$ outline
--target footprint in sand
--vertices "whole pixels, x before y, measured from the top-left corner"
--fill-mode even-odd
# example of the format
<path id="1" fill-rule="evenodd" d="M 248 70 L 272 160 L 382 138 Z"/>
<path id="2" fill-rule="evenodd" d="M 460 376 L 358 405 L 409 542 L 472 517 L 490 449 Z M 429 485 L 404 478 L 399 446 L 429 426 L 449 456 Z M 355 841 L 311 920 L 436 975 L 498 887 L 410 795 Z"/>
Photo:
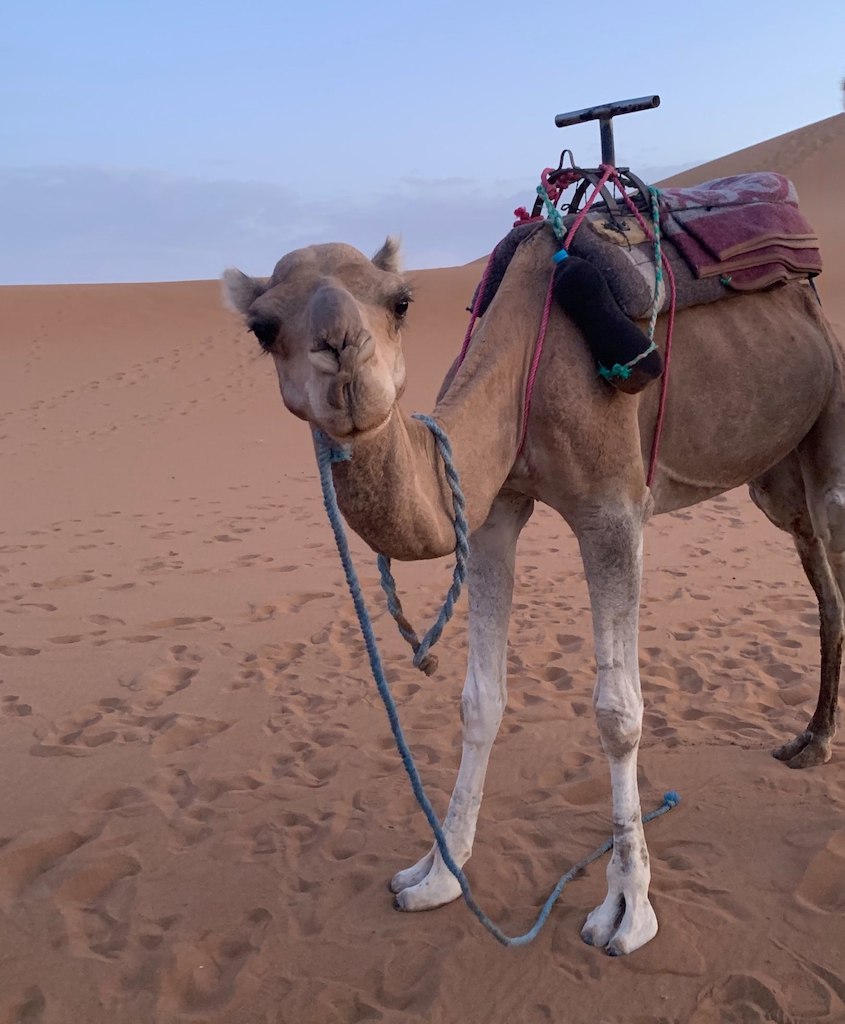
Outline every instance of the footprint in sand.
<path id="1" fill-rule="evenodd" d="M 567 634 L 561 634 L 556 637 L 557 644 L 563 652 L 577 653 L 582 650 L 584 643 L 584 638 L 580 636 Z"/>
<path id="2" fill-rule="evenodd" d="M 267 621 L 281 615 L 297 613 L 309 603 L 316 600 L 332 598 L 334 594 L 330 592 L 316 592 L 312 593 L 299 593 L 282 598 L 275 602 L 262 605 L 249 605 L 249 611 L 248 615 L 249 621 L 256 622 Z"/>
<path id="3" fill-rule="evenodd" d="M 99 747 L 116 741 L 124 744 L 141 742 L 149 744 L 154 755 L 163 756 L 202 743 L 230 727 L 232 723 L 192 715 L 176 713 L 153 715 L 140 714 L 134 708 L 117 698 L 107 698 L 94 705 L 85 706 L 46 729 L 35 732 L 38 741 L 29 751 L 34 756 L 89 756 Z"/>
<path id="4" fill-rule="evenodd" d="M 10 694 L 4 696 L 0 702 L 0 714 L 12 717 L 26 717 L 32 714 L 32 709 L 31 705 L 19 702 L 19 695 Z"/>
<path id="5" fill-rule="evenodd" d="M 121 681 L 120 685 L 133 692 L 140 692 L 143 696 L 143 705 L 145 709 L 154 709 L 160 706 L 166 698 L 188 687 L 199 670 L 175 665 L 173 666 L 163 666 L 143 672 L 126 682 Z"/>
<path id="6" fill-rule="evenodd" d="M 140 863 L 133 857 L 125 853 L 115 852 L 90 863 L 79 869 L 65 879 L 55 892 L 56 902 L 64 918 L 72 952 L 77 956 L 93 955 L 111 960 L 126 947 L 129 933 L 129 923 L 135 895 L 134 877 L 141 869 Z"/>
<path id="7" fill-rule="evenodd" d="M 197 788 L 188 772 L 180 768 L 167 768 L 157 773 L 151 780 L 149 784 L 150 797 L 154 802 L 166 815 L 171 816 L 188 807 L 193 803 L 197 793 Z"/>
<path id="8" fill-rule="evenodd" d="M 155 755 L 164 756 L 204 742 L 229 728 L 233 723 L 190 715 L 178 715 L 166 716 L 166 721 L 153 729 L 157 734 L 152 741 L 152 750 Z"/>
<path id="9" fill-rule="evenodd" d="M 785 997 L 774 980 L 767 977 L 748 974 L 731 974 L 710 986 L 699 996 L 697 1007 L 690 1019 L 688 1024 L 711 1024 L 714 1020 L 722 1024 L 750 1024 L 750 1022 L 789 1021 L 793 1019 L 787 1010 Z"/>
<path id="10" fill-rule="evenodd" d="M 280 674 L 284 673 L 302 657 L 306 649 L 305 644 L 297 642 L 268 643 L 255 654 L 249 654 L 243 659 L 241 677 L 247 680 L 261 678 L 269 684 L 276 680 Z"/>
<path id="11" fill-rule="evenodd" d="M 147 795 L 136 787 L 129 786 L 103 792 L 87 801 L 85 806 L 98 811 L 118 811 L 127 814 L 142 811 L 149 800 Z"/>
<path id="12" fill-rule="evenodd" d="M 197 616 L 193 617 L 185 616 L 177 616 L 171 618 L 155 622 L 149 623 L 146 628 L 152 630 L 163 630 L 181 627 L 213 621 L 211 616 Z"/>
<path id="13" fill-rule="evenodd" d="M 44 1013 L 47 1004 L 42 991 L 38 986 L 32 986 L 20 994 L 0 1004 L 0 1024 L 40 1024 L 44 1019 Z"/>
<path id="14" fill-rule="evenodd" d="M 252 959 L 261 949 L 272 914 L 263 907 L 251 911 L 238 929 L 225 938 L 212 932 L 206 932 L 196 942 L 175 944 L 173 951 L 173 962 L 162 978 L 160 1008 L 164 1015 L 169 1016 L 174 1005 L 183 1013 L 195 1014 L 200 1012 L 219 1011 L 229 1003 L 243 984 L 242 973 Z"/>
<path id="15" fill-rule="evenodd" d="M 20 896 L 30 884 L 62 863 L 64 859 L 96 836 L 99 830 L 94 825 L 78 832 L 70 830 L 30 842 L 17 841 L 9 844 L 0 851 L 0 900 L 7 904 Z"/>
<path id="16" fill-rule="evenodd" d="M 97 704 L 84 706 L 61 719 L 46 729 L 38 729 L 35 734 L 38 741 L 29 751 L 34 756 L 53 756 L 59 754 L 65 754 L 71 756 L 82 756 L 91 752 L 91 748 L 110 742 L 117 737 L 116 731 L 103 721 L 105 716 L 112 714 L 120 707 L 126 707 L 119 701 L 116 707 L 102 701 Z"/>
<path id="17" fill-rule="evenodd" d="M 96 578 L 94 574 L 90 572 L 85 572 L 81 573 L 59 577 L 43 584 L 47 589 L 62 589 L 73 586 L 92 581 Z"/>
<path id="18" fill-rule="evenodd" d="M 0 645 L 0 655 L 8 657 L 30 657 L 40 654 L 40 649 L 28 647 L 14 647 L 6 645 Z"/>
<path id="19" fill-rule="evenodd" d="M 811 860 L 798 886 L 796 894 L 800 901 L 814 909 L 836 914 L 845 911 L 845 832 L 840 832 L 833 835 L 824 846 Z"/>

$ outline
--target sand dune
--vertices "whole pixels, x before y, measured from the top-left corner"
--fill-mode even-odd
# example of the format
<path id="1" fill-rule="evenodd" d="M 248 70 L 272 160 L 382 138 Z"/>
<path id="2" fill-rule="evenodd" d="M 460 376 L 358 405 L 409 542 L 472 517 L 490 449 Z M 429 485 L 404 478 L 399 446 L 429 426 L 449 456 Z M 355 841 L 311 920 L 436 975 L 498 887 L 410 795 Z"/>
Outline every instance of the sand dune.
<path id="1" fill-rule="evenodd" d="M 604 893 L 603 864 L 571 884 L 535 945 L 512 953 L 494 944 L 460 903 L 426 915 L 394 913 L 386 880 L 425 851 L 429 840 L 399 764 L 373 687 L 320 504 L 308 432 L 281 408 L 271 366 L 218 303 L 216 283 L 2 289 L 0 444 L 5 498 L 0 553 L 0 1024 L 66 1024 L 543 1021 L 601 1024 L 845 1021 L 845 778 L 842 742 L 825 768 L 790 773 L 768 751 L 804 725 L 818 689 L 816 606 L 787 538 L 774 530 L 739 491 L 652 523 L 648 529 L 641 652 L 646 708 L 639 780 L 646 808 L 670 787 L 684 794 L 682 806 L 648 827 L 659 936 L 634 956 L 613 961 L 579 941 L 579 924 Z M 540 508 L 521 540 L 510 656 L 511 700 L 492 762 L 470 874 L 482 903 L 512 931 L 525 929 L 557 876 L 609 833 L 609 781 L 591 711 L 592 659 L 587 598 L 573 539 L 555 514 Z M 464 667 L 466 612 L 463 603 L 442 644 L 440 673 L 430 681 L 414 671 L 379 598 L 373 559 L 354 543 L 406 727 L 436 805 L 445 808 L 459 754 L 458 700 Z M 845 114 L 684 174 L 687 181 L 760 166 L 793 175 L 824 246 L 823 296 L 831 318 L 843 324 L 844 204 L 835 174 L 845 147 Z M 427 408 L 461 339 L 476 266 L 416 273 L 417 297 L 408 334 L 409 408 Z M 408 609 L 420 622 L 431 616 L 447 582 L 449 566 L 439 561 L 398 570 Z"/>

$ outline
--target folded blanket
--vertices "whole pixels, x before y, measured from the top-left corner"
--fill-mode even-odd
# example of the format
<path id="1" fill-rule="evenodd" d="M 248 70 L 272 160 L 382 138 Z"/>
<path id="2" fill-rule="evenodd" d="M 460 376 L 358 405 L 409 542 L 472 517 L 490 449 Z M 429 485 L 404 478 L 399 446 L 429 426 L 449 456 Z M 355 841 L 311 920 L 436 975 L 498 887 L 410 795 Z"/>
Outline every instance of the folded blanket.
<path id="1" fill-rule="evenodd" d="M 664 234 L 676 247 L 699 279 L 719 278 L 736 290 L 752 290 L 765 288 L 790 279 L 819 274 L 822 268 L 817 236 L 798 208 L 798 198 L 793 183 L 780 174 L 762 172 L 716 179 L 691 189 L 665 189 L 660 194 L 661 224 Z"/>
<path id="2" fill-rule="evenodd" d="M 798 197 L 794 184 L 783 175 L 773 172 L 755 172 L 714 179 L 692 187 L 660 189 L 661 207 L 673 212 L 700 207 L 708 208 L 755 203 L 772 203 L 798 206 Z"/>

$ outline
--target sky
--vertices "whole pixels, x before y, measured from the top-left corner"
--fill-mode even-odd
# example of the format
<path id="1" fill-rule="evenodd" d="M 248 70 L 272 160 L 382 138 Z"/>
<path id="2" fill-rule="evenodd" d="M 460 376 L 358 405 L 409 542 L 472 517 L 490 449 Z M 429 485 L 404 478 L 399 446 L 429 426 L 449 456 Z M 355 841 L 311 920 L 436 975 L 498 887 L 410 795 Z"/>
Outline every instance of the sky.
<path id="1" fill-rule="evenodd" d="M 651 180 L 839 113 L 845 64 L 845 0 L 710 3 L 527 5 L 497 2 L 328 2 L 324 0 L 202 0 L 43 0 L 8 7 L 0 27 L 0 92 L 5 98 L 0 138 L 0 284 L 214 278 L 229 264 L 262 275 L 289 249 L 319 241 L 345 241 L 373 251 L 388 233 L 401 233 L 408 267 L 455 265 L 482 256 L 511 227 L 513 206 L 531 202 L 539 174 L 568 146 L 582 165 L 596 165 L 599 154 L 597 125 L 555 129 L 555 113 L 656 92 L 661 108 L 616 119 L 616 158 Z"/>

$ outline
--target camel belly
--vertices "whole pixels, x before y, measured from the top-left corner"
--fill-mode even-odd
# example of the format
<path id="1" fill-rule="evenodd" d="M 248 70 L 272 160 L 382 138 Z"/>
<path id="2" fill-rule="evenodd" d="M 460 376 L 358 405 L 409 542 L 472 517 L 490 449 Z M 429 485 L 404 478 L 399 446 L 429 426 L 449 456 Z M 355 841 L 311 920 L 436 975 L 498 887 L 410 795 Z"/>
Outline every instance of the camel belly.
<path id="1" fill-rule="evenodd" d="M 836 342 L 819 313 L 816 297 L 802 282 L 772 292 L 740 296 L 724 302 L 685 310 L 678 314 L 670 366 L 665 423 L 653 489 L 656 513 L 673 510 L 741 485 L 768 469 L 796 447 L 812 426 L 827 401 L 837 374 L 841 376 L 841 358 Z M 649 459 L 660 389 L 657 385 L 642 396 L 639 418 L 644 459 Z"/>

